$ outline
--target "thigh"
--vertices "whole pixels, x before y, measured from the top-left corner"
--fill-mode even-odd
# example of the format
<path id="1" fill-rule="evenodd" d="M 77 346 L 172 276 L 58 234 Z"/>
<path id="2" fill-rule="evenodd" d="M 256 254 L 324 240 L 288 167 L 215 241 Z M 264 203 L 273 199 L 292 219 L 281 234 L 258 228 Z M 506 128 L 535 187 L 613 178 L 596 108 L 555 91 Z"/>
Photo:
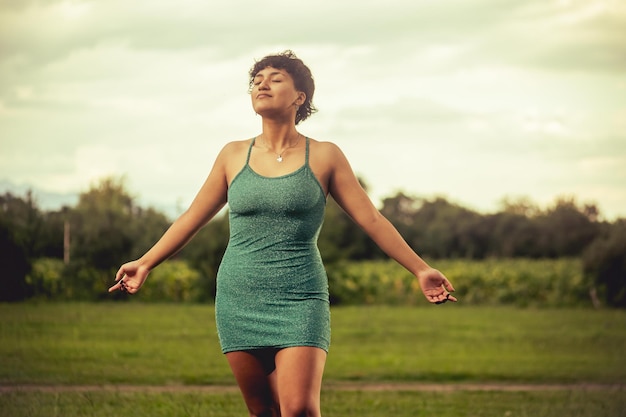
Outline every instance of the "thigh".
<path id="1" fill-rule="evenodd" d="M 276 355 L 276 381 L 281 409 L 301 409 L 316 410 L 319 414 L 319 409 L 321 385 L 327 354 L 324 350 L 316 347 L 302 347 L 283 348 Z"/>
<path id="2" fill-rule="evenodd" d="M 256 352 L 246 351 L 227 352 L 226 357 L 237 382 L 246 404 L 251 414 L 258 415 L 272 415 L 270 409 L 275 411 L 279 408 L 277 404 L 278 400 L 275 387 L 275 372 L 272 372 L 273 368 L 273 357 L 276 351 L 270 352 L 260 351 Z"/>

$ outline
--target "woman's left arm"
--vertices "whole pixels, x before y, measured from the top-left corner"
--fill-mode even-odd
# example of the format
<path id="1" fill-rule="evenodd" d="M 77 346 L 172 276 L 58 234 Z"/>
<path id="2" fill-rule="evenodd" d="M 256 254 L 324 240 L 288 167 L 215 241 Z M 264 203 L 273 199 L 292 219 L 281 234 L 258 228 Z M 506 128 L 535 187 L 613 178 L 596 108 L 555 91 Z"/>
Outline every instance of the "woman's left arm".
<path id="1" fill-rule="evenodd" d="M 329 181 L 329 192 L 342 209 L 363 229 L 384 252 L 412 273 L 418 278 L 422 290 L 429 303 L 439 303 L 447 301 L 457 301 L 449 292 L 454 291 L 453 286 L 441 272 L 430 267 L 408 244 L 393 225 L 380 212 L 373 204 L 356 177 L 347 159 L 341 150 L 333 144 L 332 155 L 329 159 L 332 165 Z"/>

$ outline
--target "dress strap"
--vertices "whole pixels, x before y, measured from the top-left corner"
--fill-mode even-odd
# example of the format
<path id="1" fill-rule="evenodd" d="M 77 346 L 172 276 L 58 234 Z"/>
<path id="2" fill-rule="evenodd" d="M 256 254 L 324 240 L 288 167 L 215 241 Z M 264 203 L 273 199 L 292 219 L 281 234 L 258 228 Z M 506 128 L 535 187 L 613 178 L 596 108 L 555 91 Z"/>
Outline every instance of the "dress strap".
<path id="1" fill-rule="evenodd" d="M 246 165 L 249 165 L 250 155 L 251 157 L 251 152 L 257 138 L 258 137 L 254 137 L 252 140 L 248 150 L 246 162 Z"/>
<path id="2" fill-rule="evenodd" d="M 305 163 L 308 167 L 309 165 L 309 138 L 307 137 L 305 137 L 306 141 L 305 154 Z"/>

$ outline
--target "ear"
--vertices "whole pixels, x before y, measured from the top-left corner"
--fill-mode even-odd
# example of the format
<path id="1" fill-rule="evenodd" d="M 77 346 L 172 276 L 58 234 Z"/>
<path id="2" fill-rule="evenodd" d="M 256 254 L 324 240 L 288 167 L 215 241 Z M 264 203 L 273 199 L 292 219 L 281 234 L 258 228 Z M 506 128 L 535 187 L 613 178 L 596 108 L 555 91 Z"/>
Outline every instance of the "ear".
<path id="1" fill-rule="evenodd" d="M 296 106 L 300 106 L 305 102 L 306 98 L 306 94 L 303 92 L 298 92 L 298 95 L 294 103 Z"/>

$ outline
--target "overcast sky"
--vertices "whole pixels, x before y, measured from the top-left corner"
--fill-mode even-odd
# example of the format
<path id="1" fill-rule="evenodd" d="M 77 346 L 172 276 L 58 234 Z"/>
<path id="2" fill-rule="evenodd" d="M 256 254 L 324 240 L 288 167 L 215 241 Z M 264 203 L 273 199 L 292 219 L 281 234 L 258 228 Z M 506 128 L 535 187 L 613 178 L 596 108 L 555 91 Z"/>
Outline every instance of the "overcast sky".
<path id="1" fill-rule="evenodd" d="M 249 138 L 259 134 L 260 120 L 251 109 L 246 74 L 256 58 L 290 48 L 312 69 L 317 85 L 314 101 L 320 111 L 298 127 L 304 135 L 337 143 L 366 183 L 375 202 L 398 191 L 422 197 L 440 196 L 480 212 L 495 212 L 503 198 L 527 197 L 545 209 L 559 196 L 575 196 L 579 203 L 596 203 L 607 220 L 626 215 L 626 2 L 619 0 L 385 0 L 300 1 L 115 0 L 0 0 L 0 183 L 55 193 L 79 193 L 103 176 L 126 176 L 128 190 L 138 197 L 138 203 L 179 214 L 188 205 L 205 178 L 219 150 L 228 141 Z"/>

